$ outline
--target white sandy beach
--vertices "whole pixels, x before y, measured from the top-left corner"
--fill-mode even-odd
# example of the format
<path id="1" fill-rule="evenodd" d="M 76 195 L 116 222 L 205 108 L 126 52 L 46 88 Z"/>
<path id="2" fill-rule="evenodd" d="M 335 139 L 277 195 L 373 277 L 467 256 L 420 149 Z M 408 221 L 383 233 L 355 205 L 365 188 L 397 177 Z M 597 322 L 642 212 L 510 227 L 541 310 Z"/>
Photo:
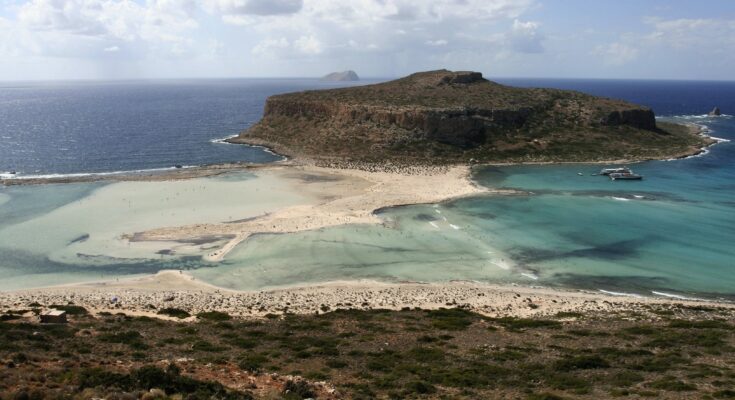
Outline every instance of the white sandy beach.
<path id="1" fill-rule="evenodd" d="M 405 308 L 437 309 L 444 307 L 461 307 L 494 317 L 512 316 L 517 317 L 532 317 L 553 316 L 562 311 L 589 314 L 612 311 L 637 313 L 655 318 L 652 307 L 675 308 L 680 306 L 689 307 L 714 307 L 727 314 L 735 313 L 735 304 L 715 301 L 696 301 L 657 297 L 625 297 L 596 292 L 535 287 L 507 286 L 461 282 L 429 284 L 413 283 L 384 283 L 372 281 L 341 281 L 308 286 L 259 291 L 232 291 L 219 288 L 195 280 L 189 275 L 176 271 L 162 271 L 155 275 L 112 282 L 98 282 L 0 293 L 0 311 L 27 308 L 32 301 L 47 306 L 55 304 L 74 304 L 83 306 L 94 312 L 124 312 L 128 314 L 162 317 L 156 314 L 157 310 L 170 307 L 186 310 L 193 315 L 199 312 L 215 310 L 246 318 L 258 318 L 270 313 L 279 314 L 286 312 L 301 314 L 322 313 L 337 309 L 387 309 L 398 310 Z"/>

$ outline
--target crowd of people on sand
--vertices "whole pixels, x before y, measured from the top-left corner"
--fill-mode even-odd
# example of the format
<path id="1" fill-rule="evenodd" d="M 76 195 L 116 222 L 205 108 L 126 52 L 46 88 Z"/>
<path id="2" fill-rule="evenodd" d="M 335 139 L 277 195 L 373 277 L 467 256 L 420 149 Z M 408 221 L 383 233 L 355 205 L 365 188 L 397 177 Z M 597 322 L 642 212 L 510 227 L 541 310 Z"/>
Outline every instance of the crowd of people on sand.
<path id="1" fill-rule="evenodd" d="M 417 164 L 394 162 L 373 162 L 345 160 L 309 160 L 309 163 L 319 167 L 338 169 L 359 170 L 373 173 L 377 172 L 386 173 L 394 173 L 404 175 L 419 175 L 436 174 L 446 172 L 450 166 L 444 165 Z"/>

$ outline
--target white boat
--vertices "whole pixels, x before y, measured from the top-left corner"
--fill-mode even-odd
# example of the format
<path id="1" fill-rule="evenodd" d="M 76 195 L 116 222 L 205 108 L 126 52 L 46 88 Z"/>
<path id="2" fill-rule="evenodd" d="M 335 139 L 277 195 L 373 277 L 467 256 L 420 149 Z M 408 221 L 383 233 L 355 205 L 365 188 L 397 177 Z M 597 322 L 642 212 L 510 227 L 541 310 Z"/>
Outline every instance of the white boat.
<path id="1" fill-rule="evenodd" d="M 609 176 L 611 180 L 642 180 L 643 176 L 630 172 L 628 173 L 610 173 Z"/>
<path id="2" fill-rule="evenodd" d="M 602 175 L 609 175 L 615 173 L 623 174 L 628 173 L 632 173 L 632 172 L 629 168 L 625 167 L 619 167 L 617 168 L 606 168 L 601 170 L 599 174 Z"/>

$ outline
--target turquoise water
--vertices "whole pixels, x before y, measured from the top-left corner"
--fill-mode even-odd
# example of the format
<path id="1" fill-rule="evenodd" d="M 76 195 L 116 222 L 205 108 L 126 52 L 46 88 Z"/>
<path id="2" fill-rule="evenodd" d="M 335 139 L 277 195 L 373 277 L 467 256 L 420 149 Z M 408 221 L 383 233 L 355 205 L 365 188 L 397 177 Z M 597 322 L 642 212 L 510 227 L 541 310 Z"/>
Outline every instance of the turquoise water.
<path id="1" fill-rule="evenodd" d="M 735 168 L 730 161 L 735 159 L 733 142 L 725 142 L 711 148 L 708 154 L 683 160 L 648 162 L 630 165 L 635 171 L 644 175 L 644 181 L 612 181 L 596 174 L 603 165 L 574 165 L 483 167 L 474 172 L 476 181 L 486 186 L 521 190 L 526 194 L 511 196 L 479 196 L 441 204 L 404 207 L 383 211 L 384 226 L 348 226 L 287 235 L 261 235 L 239 246 L 220 267 L 194 271 L 199 278 L 218 285 L 239 289 L 252 289 L 336 280 L 363 279 L 430 282 L 460 280 L 584 288 L 630 294 L 696 297 L 729 297 L 735 294 Z M 718 136 L 735 137 L 732 118 L 709 119 L 701 117 L 695 121 L 710 126 Z M 681 122 L 693 117 L 676 119 Z"/>
<path id="2" fill-rule="evenodd" d="M 43 286 L 151 274 L 163 269 L 193 269 L 209 266 L 200 256 L 225 243 L 226 238 L 174 242 L 170 241 L 130 242 L 122 236 L 157 228 L 212 222 L 225 222 L 255 217 L 289 205 L 309 203 L 309 199 L 294 192 L 289 184 L 265 174 L 257 175 L 240 172 L 217 177 L 161 182 L 136 182 L 92 183 L 0 187 L 0 290 Z"/>
<path id="3" fill-rule="evenodd" d="M 224 222 L 257 216 L 274 209 L 310 201 L 280 181 L 246 174 L 173 182 L 131 182 L 0 187 L 0 290 L 133 276 L 168 269 L 185 269 L 204 281 L 237 289 L 257 289 L 339 280 L 365 279 L 437 282 L 460 280 L 572 287 L 649 295 L 654 292 L 695 297 L 735 297 L 735 176 L 735 119 L 731 116 L 711 118 L 701 115 L 716 105 L 730 115 L 735 108 L 735 82 L 606 81 L 566 81 L 516 82 L 512 84 L 575 89 L 650 105 L 658 115 L 684 115 L 674 120 L 707 125 L 714 136 L 732 140 L 712 147 L 707 155 L 682 160 L 647 162 L 630 166 L 646 178 L 638 182 L 616 182 L 594 175 L 602 165 L 521 166 L 477 169 L 475 179 L 483 185 L 524 190 L 526 195 L 504 197 L 480 196 L 441 204 L 401 207 L 380 212 L 385 225 L 346 226 L 292 234 L 255 236 L 238 246 L 222 263 L 205 263 L 200 257 L 224 241 L 129 243 L 120 236 L 156 227 L 206 222 Z M 0 153 L 0 160 L 16 160 L 0 168 L 0 174 L 15 168 L 19 173 L 88 172 L 143 168 L 244 159 L 239 147 L 210 143 L 211 139 L 234 133 L 259 117 L 265 96 L 286 90 L 286 86 L 257 85 L 258 94 L 228 90 L 216 82 L 213 88 L 177 86 L 165 90 L 213 90 L 210 107 L 232 102 L 230 92 L 248 104 L 227 108 L 213 119 L 181 119 L 181 125 L 155 124 L 150 126 L 193 126 L 191 131 L 184 130 L 180 148 L 148 145 L 148 140 L 166 144 L 169 130 L 137 131 L 146 140 L 115 154 L 120 159 L 109 165 L 99 163 L 92 146 L 75 146 L 76 157 L 55 150 L 62 144 L 45 140 L 46 134 L 33 136 L 37 141 L 8 141 Z M 72 124 L 62 138 L 70 143 L 94 143 L 84 138 L 99 131 Z M 134 111 L 99 118 L 123 128 L 131 126 L 130 119 L 148 121 Z M 195 103 L 182 97 L 165 117 L 178 121 Z M 139 145 L 155 151 L 132 158 L 127 156 Z M 31 135 L 32 130 L 19 130 L 11 135 Z M 99 147 L 107 158 L 110 146 Z M 224 126 L 209 123 L 224 118 Z M 35 143 L 53 143 L 49 148 Z M 38 155 L 27 156 L 29 148 Z M 90 97 L 81 93 L 80 102 Z"/>

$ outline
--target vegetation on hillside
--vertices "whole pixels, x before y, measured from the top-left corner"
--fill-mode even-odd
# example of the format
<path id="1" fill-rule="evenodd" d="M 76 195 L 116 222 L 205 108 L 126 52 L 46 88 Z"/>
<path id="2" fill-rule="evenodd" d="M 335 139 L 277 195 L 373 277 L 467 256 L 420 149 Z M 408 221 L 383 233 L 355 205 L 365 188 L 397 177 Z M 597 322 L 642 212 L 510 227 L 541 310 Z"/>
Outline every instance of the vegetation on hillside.
<path id="1" fill-rule="evenodd" d="M 503 396 L 525 399 L 593 399 L 629 396 L 653 398 L 735 398 L 735 331 L 730 310 L 657 304 L 647 316 L 624 311 L 594 315 L 563 313 L 543 319 L 491 318 L 460 309 L 386 311 L 338 310 L 315 316 L 274 315 L 262 320 L 233 320 L 222 314 L 203 314 L 194 324 L 111 313 L 97 316 L 81 313 L 72 316 L 69 325 L 40 325 L 21 315 L 29 310 L 8 311 L 0 324 L 0 399 L 131 399 L 135 398 L 246 399 L 342 398 L 363 399 L 444 398 L 471 399 Z"/>
<path id="2" fill-rule="evenodd" d="M 371 162 L 387 161 L 415 164 L 441 164 L 473 161 L 486 162 L 591 161 L 621 159 L 632 160 L 675 157 L 693 153 L 708 143 L 707 139 L 694 134 L 686 127 L 656 122 L 652 111 L 645 107 L 618 100 L 598 97 L 568 90 L 515 88 L 487 81 L 478 74 L 440 70 L 414 74 L 405 78 L 379 84 L 338 89 L 309 91 L 272 96 L 267 100 L 264 119 L 232 141 L 267 145 L 282 153 L 322 160 L 345 160 Z"/>

